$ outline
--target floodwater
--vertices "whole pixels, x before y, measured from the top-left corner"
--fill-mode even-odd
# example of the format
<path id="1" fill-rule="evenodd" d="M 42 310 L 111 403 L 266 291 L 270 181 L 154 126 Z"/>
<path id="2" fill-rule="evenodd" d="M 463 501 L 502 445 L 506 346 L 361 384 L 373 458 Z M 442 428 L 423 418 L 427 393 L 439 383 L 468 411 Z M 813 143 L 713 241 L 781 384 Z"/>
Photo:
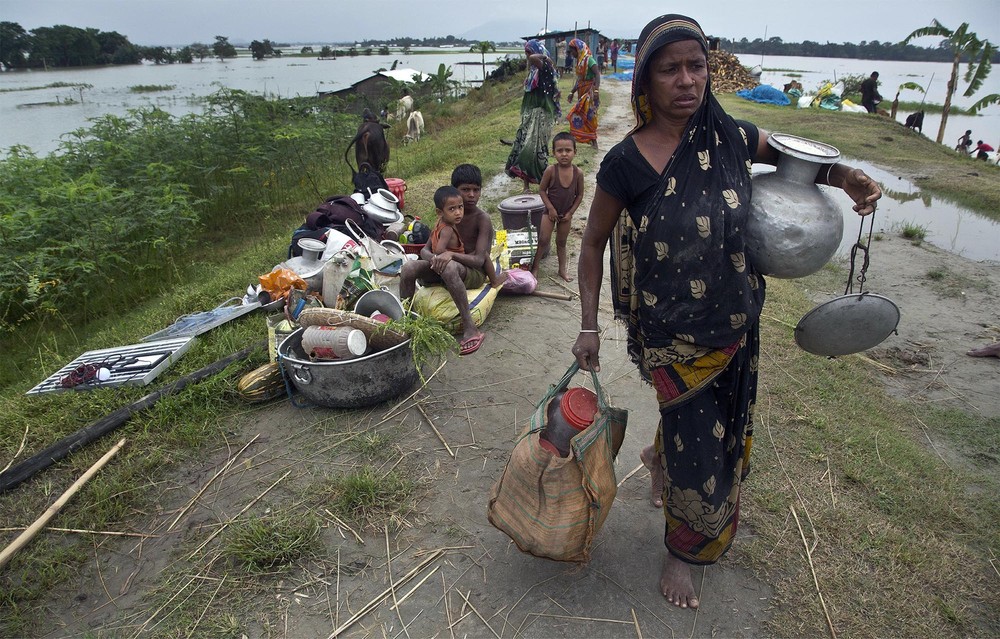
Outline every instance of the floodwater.
<path id="1" fill-rule="evenodd" d="M 483 75 L 480 54 L 465 51 L 435 52 L 405 55 L 341 57 L 334 60 L 320 60 L 314 57 L 286 57 L 255 61 L 248 56 L 222 61 L 211 59 L 190 64 L 148 65 L 0 72 L 0 150 L 16 144 L 26 145 L 40 155 L 57 150 L 60 136 L 88 125 L 88 120 L 108 114 L 125 115 L 129 109 L 156 106 L 176 116 L 201 112 L 200 99 L 224 87 L 280 97 L 311 96 L 321 91 L 338 91 L 368 77 L 381 68 L 388 69 L 398 60 L 398 68 L 410 68 L 426 73 L 436 73 L 440 64 L 451 67 L 453 79 L 465 87 L 481 83 Z M 168 90 L 146 93 L 134 93 L 129 88 L 138 85 L 171 86 Z M 19 90 L 50 85 L 56 83 L 87 84 L 92 88 L 79 89 L 71 87 Z M 486 73 L 492 71 L 492 64 L 506 53 L 486 54 Z"/>
<path id="2" fill-rule="evenodd" d="M 844 157 L 845 163 L 863 170 L 880 184 L 883 193 L 873 217 L 860 218 L 852 209 L 853 203 L 842 190 L 821 186 L 841 209 L 844 221 L 844 235 L 837 253 L 848 256 L 860 233 L 865 240 L 873 223 L 874 233 L 900 233 L 904 225 L 915 225 L 927 229 L 925 241 L 939 248 L 975 261 L 989 261 L 1000 263 L 1000 223 L 942 198 L 924 192 L 916 185 L 868 163 Z M 755 165 L 754 174 L 774 170 L 765 165 Z"/>
<path id="3" fill-rule="evenodd" d="M 922 87 L 926 93 L 911 89 L 901 90 L 900 101 L 921 102 L 943 105 L 946 97 L 947 82 L 951 72 L 951 63 L 889 61 L 738 54 L 740 61 L 747 66 L 761 65 L 764 70 L 760 82 L 779 88 L 794 79 L 802 83 L 806 93 L 813 93 L 827 81 L 833 81 L 846 75 L 860 74 L 867 77 L 874 71 L 879 72 L 879 92 L 884 98 L 879 106 L 889 111 L 901 84 L 912 82 Z M 967 130 L 972 130 L 972 141 L 983 140 L 996 148 L 1000 148 L 1000 106 L 993 105 L 975 116 L 949 115 L 942 143 L 953 149 L 958 138 Z M 958 89 L 953 97 L 953 105 L 967 108 L 985 96 L 1000 92 L 1000 73 L 991 73 L 976 94 L 968 98 L 961 95 L 968 86 L 962 79 L 967 66 L 961 65 L 959 71 Z M 922 134 L 932 140 L 936 140 L 941 120 L 941 113 L 925 113 Z M 902 124 L 912 111 L 899 111 L 895 118 Z"/>
<path id="4" fill-rule="evenodd" d="M 125 114 L 128 109 L 155 105 L 177 116 L 202 110 L 198 99 L 224 87 L 284 97 L 302 96 L 345 88 L 398 60 L 398 66 L 434 74 L 440 63 L 452 67 L 453 79 L 467 86 L 482 82 L 479 54 L 455 50 L 408 55 L 346 57 L 333 60 L 291 57 L 254 61 L 247 56 L 223 62 L 214 59 L 192 64 L 156 65 L 146 64 L 117 67 L 0 73 L 0 99 L 0 150 L 21 143 L 42 154 L 56 150 L 61 135 L 86 126 L 89 119 L 108 113 Z M 973 260 L 1000 260 L 1000 224 L 921 191 L 918 187 L 870 165 L 854 161 L 882 184 L 885 193 L 875 219 L 876 231 L 890 232 L 908 222 L 928 228 L 927 242 Z M 880 72 L 881 92 L 889 105 L 901 83 L 914 81 L 927 89 L 927 102 L 942 104 L 950 65 L 943 63 L 912 63 L 845 59 L 763 56 L 763 68 L 762 82 L 780 87 L 794 76 L 810 91 L 825 81 L 848 74 Z M 944 142 L 950 146 L 967 128 L 973 130 L 973 140 L 983 139 L 1000 148 L 1000 107 L 989 107 L 983 116 L 950 116 Z M 844 207 L 845 237 L 840 250 L 846 253 L 857 239 L 859 222 L 843 192 L 833 196 Z M 974 98 L 955 97 L 955 104 L 968 107 L 980 96 L 1000 92 L 1000 73 L 993 73 Z M 90 84 L 83 92 L 68 87 L 24 91 L 11 89 L 43 86 L 58 82 Z M 173 85 L 173 89 L 152 93 L 134 93 L 128 89 L 136 85 Z M 936 136 L 939 116 L 926 115 L 923 134 L 932 139 Z M 761 63 L 761 56 L 740 55 L 741 61 L 749 66 Z M 901 100 L 919 100 L 922 94 L 911 90 L 902 93 Z M 487 73 L 490 64 L 507 54 L 502 52 L 486 55 Z M 901 122 L 907 113 L 896 115 Z"/>

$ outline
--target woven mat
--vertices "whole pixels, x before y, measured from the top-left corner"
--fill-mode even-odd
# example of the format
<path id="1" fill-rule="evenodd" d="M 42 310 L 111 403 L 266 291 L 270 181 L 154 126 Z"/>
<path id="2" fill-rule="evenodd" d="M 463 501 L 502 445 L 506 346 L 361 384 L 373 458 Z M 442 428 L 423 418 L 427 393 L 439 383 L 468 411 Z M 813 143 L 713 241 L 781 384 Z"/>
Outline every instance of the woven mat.
<path id="1" fill-rule="evenodd" d="M 347 326 L 360 330 L 365 334 L 369 344 L 375 351 L 382 351 L 407 341 L 409 338 L 405 333 L 387 328 L 385 324 L 376 321 L 353 312 L 329 308 L 307 308 L 300 313 L 298 320 L 299 324 L 304 327 L 315 326 Z"/>

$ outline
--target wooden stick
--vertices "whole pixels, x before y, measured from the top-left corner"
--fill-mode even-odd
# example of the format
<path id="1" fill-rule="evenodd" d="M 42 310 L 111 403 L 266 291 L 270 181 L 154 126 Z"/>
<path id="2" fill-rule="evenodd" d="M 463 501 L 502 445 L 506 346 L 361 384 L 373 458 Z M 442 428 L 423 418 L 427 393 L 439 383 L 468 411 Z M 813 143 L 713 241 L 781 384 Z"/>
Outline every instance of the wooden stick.
<path id="1" fill-rule="evenodd" d="M 446 441 L 429 416 L 424 410 L 421 403 L 419 402 L 415 404 L 415 405 L 426 420 L 438 438 L 445 447 L 451 457 L 456 458 L 455 454 Z"/>
<path id="2" fill-rule="evenodd" d="M 394 610 L 426 582 L 434 574 L 439 570 L 439 566 L 435 566 L 430 572 L 397 601 L 393 605 L 389 610 Z"/>
<path id="3" fill-rule="evenodd" d="M 405 575 L 366 604 L 341 625 L 330 634 L 327 639 L 334 639 L 365 615 L 379 605 L 391 594 L 395 587 L 401 586 L 409 581 L 425 567 L 445 553 L 439 550 L 430 555 L 411 570 Z"/>
<path id="4" fill-rule="evenodd" d="M 642 463 L 639 465 L 625 476 L 617 485 L 617 487 L 621 487 L 625 482 L 638 472 L 646 467 Z"/>
<path id="5" fill-rule="evenodd" d="M 95 463 L 62 494 L 42 515 L 2 551 L 0 551 L 0 570 L 4 567 L 16 553 L 35 537 L 40 531 L 97 472 L 107 464 L 110 460 L 124 445 L 126 440 L 123 438 Z"/>
<path id="6" fill-rule="evenodd" d="M 353 534 L 356 539 L 362 546 L 366 543 L 364 541 L 356 531 L 327 509 L 324 508 L 324 512 L 328 515 L 340 526 L 346 529 Z"/>
<path id="7" fill-rule="evenodd" d="M 459 589 L 459 595 L 463 598 L 465 602 L 469 607 L 480 619 L 497 639 L 501 639 L 500 637 L 488 622 L 479 612 L 471 602 L 469 599 L 469 595 L 463 594 Z"/>
<path id="8" fill-rule="evenodd" d="M 634 608 L 632 608 L 631 613 L 637 637 L 637 639 L 643 639 L 642 636 L 641 630 Z"/>
<path id="9" fill-rule="evenodd" d="M 813 576 L 814 582 L 832 639 L 836 639 L 837 635 L 825 603 L 811 557 L 811 552 L 794 505 L 790 505 L 789 507 L 797 525 L 800 536 L 804 546 L 809 566 Z"/>
<path id="10" fill-rule="evenodd" d="M 528 613 L 528 616 L 543 617 L 548 618 L 596 622 L 601 622 L 628 625 L 632 625 L 632 622 L 625 620 L 620 620 L 565 615 L 560 615 L 544 613 Z"/>
<path id="11" fill-rule="evenodd" d="M 394 583 L 392 578 L 391 555 L 388 531 L 387 525 L 384 525 L 385 543 L 387 558 L 387 573 L 390 584 L 390 590 L 393 602 L 393 606 L 389 609 L 394 609 L 408 639 L 409 635 L 407 629 L 406 624 L 398 607 L 399 603 L 396 596 Z"/>
<path id="12" fill-rule="evenodd" d="M 48 531 L 85 534 L 111 536 L 134 537 L 142 539 L 151 538 L 158 538 L 162 535 L 153 534 L 133 533 L 114 531 L 101 531 L 86 529 L 76 529 L 56 527 L 49 527 Z M 0 532 L 10 532 L 27 530 L 25 527 L 1 527 Z"/>
<path id="13" fill-rule="evenodd" d="M 578 297 L 578 293 L 564 284 L 558 281 L 554 277 L 550 276 L 547 278 L 553 283 L 567 291 L 570 295 L 574 297 Z"/>
<path id="14" fill-rule="evenodd" d="M 569 295 L 562 293 L 543 291 L 537 289 L 529 295 L 552 299 L 567 301 L 572 301 L 573 297 Z"/>

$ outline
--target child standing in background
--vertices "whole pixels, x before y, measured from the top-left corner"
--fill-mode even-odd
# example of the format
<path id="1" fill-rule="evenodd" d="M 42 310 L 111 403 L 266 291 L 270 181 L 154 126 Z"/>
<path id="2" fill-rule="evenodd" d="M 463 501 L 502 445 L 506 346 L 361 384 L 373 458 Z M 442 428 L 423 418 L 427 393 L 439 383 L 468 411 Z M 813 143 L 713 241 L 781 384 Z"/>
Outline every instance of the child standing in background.
<path id="1" fill-rule="evenodd" d="M 571 224 L 571 217 L 580 205 L 583 197 L 583 172 L 572 164 L 576 154 L 576 142 L 571 133 L 561 132 L 553 137 L 553 150 L 557 163 L 548 167 L 545 171 L 540 183 L 539 191 L 547 213 L 542 217 L 537 248 L 530 270 L 536 278 L 542 257 L 548 252 L 553 231 L 556 230 L 556 242 L 559 272 L 559 276 L 567 282 L 572 280 L 567 271 L 567 253 L 566 246 Z"/>

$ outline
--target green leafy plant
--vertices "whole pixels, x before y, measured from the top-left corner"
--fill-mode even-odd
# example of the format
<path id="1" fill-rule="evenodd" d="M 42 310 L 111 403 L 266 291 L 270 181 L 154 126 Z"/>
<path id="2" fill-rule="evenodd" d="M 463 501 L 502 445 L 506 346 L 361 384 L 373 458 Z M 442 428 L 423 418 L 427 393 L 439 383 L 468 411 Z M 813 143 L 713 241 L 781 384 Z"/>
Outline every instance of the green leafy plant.
<path id="1" fill-rule="evenodd" d="M 395 330 L 405 333 L 411 340 L 410 345 L 413 356 L 413 361 L 423 381 L 422 367 L 431 359 L 442 357 L 453 351 L 457 350 L 458 344 L 453 335 L 447 331 L 441 323 L 432 317 L 413 313 L 406 313 L 402 319 L 389 321 L 386 325 L 386 330 Z"/>

